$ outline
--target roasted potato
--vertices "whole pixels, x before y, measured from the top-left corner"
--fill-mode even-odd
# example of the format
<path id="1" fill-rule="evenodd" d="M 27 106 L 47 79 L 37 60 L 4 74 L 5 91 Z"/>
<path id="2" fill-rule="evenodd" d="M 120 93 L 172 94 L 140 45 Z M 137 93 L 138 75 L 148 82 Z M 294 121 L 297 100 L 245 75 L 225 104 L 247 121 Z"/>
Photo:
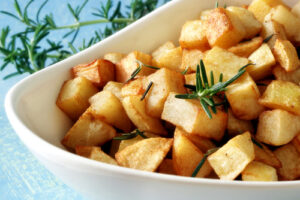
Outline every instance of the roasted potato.
<path id="1" fill-rule="evenodd" d="M 204 52 L 200 50 L 196 49 L 192 49 L 190 50 L 184 49 L 183 52 L 182 57 L 182 61 L 181 66 L 180 68 L 182 72 L 188 67 L 188 72 L 195 71 L 196 71 L 196 68 L 199 63 L 200 60 L 204 58 Z"/>
<path id="2" fill-rule="evenodd" d="M 236 118 L 233 113 L 231 109 L 229 109 L 228 112 L 227 133 L 231 136 L 235 136 L 239 134 L 241 134 L 247 131 L 251 132 L 249 133 L 254 133 L 254 128 L 251 122 L 252 121 L 243 120 Z"/>
<path id="3" fill-rule="evenodd" d="M 112 92 L 120 101 L 122 99 L 121 90 L 123 86 L 123 84 L 118 82 L 110 81 L 104 86 L 103 91 L 108 91 Z"/>
<path id="4" fill-rule="evenodd" d="M 233 53 L 238 56 L 247 58 L 256 50 L 260 47 L 263 42 L 263 38 L 261 37 L 256 37 L 250 40 L 251 41 L 246 41 L 239 43 L 235 46 L 230 47 L 228 50 L 229 52 Z"/>
<path id="5" fill-rule="evenodd" d="M 100 147 L 92 146 L 76 146 L 75 150 L 76 154 L 80 155 L 81 156 L 86 157 L 90 159 L 102 162 L 109 164 L 117 165 L 117 164 L 116 160 L 111 157 L 104 152 L 102 151 Z"/>
<path id="6" fill-rule="evenodd" d="M 242 173 L 242 180 L 245 181 L 278 181 L 278 177 L 277 174 L 276 169 L 270 166 L 260 162 L 254 161 L 252 161 L 244 170 Z"/>
<path id="7" fill-rule="evenodd" d="M 120 53 L 108 53 L 104 55 L 103 58 L 115 64 L 119 63 L 125 56 L 124 54 Z"/>
<path id="8" fill-rule="evenodd" d="M 174 175 L 176 174 L 174 170 L 173 163 L 172 159 L 165 158 L 167 159 L 164 159 L 158 168 L 158 173 L 169 174 Z"/>
<path id="9" fill-rule="evenodd" d="M 300 85 L 300 68 L 297 69 L 297 70 L 290 72 L 286 72 L 284 68 L 283 69 L 280 65 L 276 65 L 273 69 L 272 71 L 274 76 L 275 76 L 277 80 L 287 81 L 292 82 L 298 85 Z"/>

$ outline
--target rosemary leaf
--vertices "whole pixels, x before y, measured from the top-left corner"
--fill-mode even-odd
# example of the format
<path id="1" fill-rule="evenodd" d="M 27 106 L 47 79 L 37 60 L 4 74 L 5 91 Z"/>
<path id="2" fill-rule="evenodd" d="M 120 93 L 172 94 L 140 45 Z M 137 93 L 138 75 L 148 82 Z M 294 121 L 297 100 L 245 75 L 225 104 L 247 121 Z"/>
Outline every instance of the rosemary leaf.
<path id="1" fill-rule="evenodd" d="M 212 116 L 210 111 L 204 99 L 201 99 L 200 102 L 202 106 L 203 109 L 209 118 L 212 119 Z"/>
<path id="2" fill-rule="evenodd" d="M 140 100 L 141 100 L 141 101 L 145 99 L 146 96 L 150 90 L 153 84 L 152 80 L 147 87 L 145 91 Z"/>
<path id="3" fill-rule="evenodd" d="M 187 84 L 184 84 L 184 87 L 190 89 L 192 91 L 196 91 L 196 86 Z"/>
<path id="4" fill-rule="evenodd" d="M 145 133 L 137 129 L 132 132 L 130 133 L 124 133 L 120 136 L 114 137 L 113 140 L 127 140 L 132 139 L 138 136 L 139 135 L 144 138 L 146 138 L 148 137 L 143 134 Z"/>
<path id="5" fill-rule="evenodd" d="M 252 137 L 251 139 L 254 144 L 260 148 L 263 149 L 263 147 L 261 143 L 256 140 Z"/>
<path id="6" fill-rule="evenodd" d="M 204 85 L 205 88 L 208 88 L 209 86 L 208 80 L 205 67 L 202 58 L 200 61 L 201 72 Z"/>
<path id="7" fill-rule="evenodd" d="M 157 67 L 145 64 L 138 60 L 135 61 L 140 65 L 138 66 L 142 66 L 140 67 L 144 66 L 152 69 L 156 69 L 157 70 L 161 68 Z"/>
<path id="8" fill-rule="evenodd" d="M 201 66 L 197 65 L 196 74 L 196 91 L 202 91 L 203 89 L 202 81 L 200 73 L 200 67 Z"/>
<path id="9" fill-rule="evenodd" d="M 275 35 L 273 34 L 270 35 L 263 40 L 263 44 L 264 43 L 270 42 L 268 41 L 271 40 L 271 38 Z"/>
<path id="10" fill-rule="evenodd" d="M 217 151 L 219 148 L 214 148 L 212 149 L 211 149 L 206 152 L 201 160 L 193 172 L 191 176 L 192 177 L 196 177 L 198 173 L 207 159 L 207 157 Z"/>
<path id="11" fill-rule="evenodd" d="M 175 95 L 176 98 L 183 99 L 193 99 L 197 98 L 197 95 L 195 94 L 179 94 Z"/>
<path id="12" fill-rule="evenodd" d="M 213 71 L 210 72 L 211 86 L 215 85 L 214 84 L 214 76 Z"/>
<path id="13" fill-rule="evenodd" d="M 181 72 L 182 75 L 184 75 L 188 72 L 189 66 L 187 66 L 184 71 Z"/>

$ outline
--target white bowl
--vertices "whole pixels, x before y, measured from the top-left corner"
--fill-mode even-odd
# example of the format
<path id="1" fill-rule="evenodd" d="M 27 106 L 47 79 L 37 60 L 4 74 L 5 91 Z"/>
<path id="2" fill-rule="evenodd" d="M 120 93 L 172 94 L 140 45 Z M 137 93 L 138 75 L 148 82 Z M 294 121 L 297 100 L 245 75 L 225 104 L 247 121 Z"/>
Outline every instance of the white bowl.
<path id="1" fill-rule="evenodd" d="M 173 0 L 137 22 L 88 49 L 22 80 L 9 91 L 6 97 L 5 106 L 8 118 L 19 137 L 31 151 L 47 168 L 71 187 L 92 199 L 126 199 L 130 200 L 139 199 L 173 199 L 197 199 L 204 198 L 213 200 L 220 199 L 224 200 L 245 199 L 253 200 L 264 199 L 299 199 L 300 181 L 266 183 L 268 182 L 261 182 L 222 181 L 218 180 L 173 176 L 134 170 L 106 164 L 80 157 L 67 151 L 60 143 L 61 140 L 71 124 L 65 115 L 56 107 L 55 102 L 62 83 L 69 78 L 69 69 L 75 65 L 88 62 L 108 52 L 128 52 L 135 50 L 150 52 L 159 45 L 168 40 L 177 41 L 182 24 L 189 19 L 196 19 L 199 15 L 200 11 L 204 9 L 213 8 L 215 4 L 215 0 Z M 251 1 L 230 0 L 226 1 L 219 1 L 219 5 L 240 5 L 249 3 Z M 293 0 L 286 3 L 293 5 L 297 0 Z"/>

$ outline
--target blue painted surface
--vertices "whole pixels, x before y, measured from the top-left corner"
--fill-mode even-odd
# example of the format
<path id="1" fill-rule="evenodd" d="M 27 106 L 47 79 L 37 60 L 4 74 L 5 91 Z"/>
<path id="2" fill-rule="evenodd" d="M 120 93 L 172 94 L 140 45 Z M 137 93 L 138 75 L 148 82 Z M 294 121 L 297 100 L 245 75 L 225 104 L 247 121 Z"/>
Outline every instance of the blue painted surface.
<path id="1" fill-rule="evenodd" d="M 41 199 L 46 200 L 48 199 L 65 200 L 69 199 L 74 200 L 86 199 L 72 189 L 67 186 L 60 180 L 53 175 L 39 163 L 21 142 L 9 123 L 4 112 L 4 97 L 8 90 L 18 81 L 27 76 L 28 75 L 19 76 L 6 80 L 1 80 L 4 76 L 14 71 L 14 66 L 8 66 L 6 70 L 0 73 L 0 141 L 0 200 L 32 200 Z M 60 25 L 74 23 L 70 15 L 66 15 L 66 3 L 69 2 L 73 5 L 78 3 L 80 1 L 72 0 L 67 1 L 55 0 L 51 0 L 42 14 L 45 13 L 53 12 Z M 10 25 L 14 32 L 21 30 L 21 24 L 5 16 L 0 15 L 0 28 Z M 90 11 L 94 8 L 100 5 L 101 0 L 90 0 L 84 13 L 81 18 L 87 20 L 93 18 Z M 0 0 L 0 10 L 4 10 L 14 12 L 13 0 Z M 90 32 L 100 27 L 97 25 L 95 26 L 83 28 L 79 36 L 81 38 L 89 38 Z M 42 1 L 40 0 L 35 1 L 29 12 L 35 12 Z M 23 6 L 28 1 L 20 1 Z M 56 32 L 56 34 L 63 34 L 63 32 Z M 123 1 L 128 3 L 129 0 Z M 3 62 L 0 59 L 0 64 Z"/>

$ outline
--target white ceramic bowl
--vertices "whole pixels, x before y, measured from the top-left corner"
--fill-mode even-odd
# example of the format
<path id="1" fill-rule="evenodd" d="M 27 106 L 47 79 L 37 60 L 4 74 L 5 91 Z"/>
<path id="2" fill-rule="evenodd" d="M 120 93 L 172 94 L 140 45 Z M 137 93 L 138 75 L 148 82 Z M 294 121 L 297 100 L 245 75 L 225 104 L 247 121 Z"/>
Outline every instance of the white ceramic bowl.
<path id="1" fill-rule="evenodd" d="M 8 118 L 19 137 L 37 158 L 52 172 L 67 184 L 87 197 L 94 199 L 126 199 L 130 200 L 141 199 L 170 199 L 174 200 L 181 199 L 219 199 L 226 200 L 243 199 L 256 200 L 270 199 L 274 200 L 285 199 L 299 199 L 300 181 L 266 183 L 258 182 L 224 181 L 209 179 L 194 178 L 166 175 L 134 170 L 106 164 L 80 157 L 67 151 L 60 143 L 61 140 L 71 124 L 65 115 L 56 107 L 55 102 L 62 83 L 69 78 L 69 69 L 75 65 L 88 62 L 108 52 L 128 52 L 135 50 L 150 52 L 159 45 L 168 40 L 177 41 L 182 24 L 189 19 L 196 19 L 199 15 L 200 11 L 204 9 L 213 8 L 215 4 L 215 0 L 173 0 L 137 22 L 88 49 L 22 80 L 11 89 L 6 97 L 5 106 Z M 231 0 L 226 1 L 219 1 L 219 5 L 238 5 L 250 3 L 246 0 Z M 296 0 L 290 0 L 288 4 L 293 5 Z"/>

